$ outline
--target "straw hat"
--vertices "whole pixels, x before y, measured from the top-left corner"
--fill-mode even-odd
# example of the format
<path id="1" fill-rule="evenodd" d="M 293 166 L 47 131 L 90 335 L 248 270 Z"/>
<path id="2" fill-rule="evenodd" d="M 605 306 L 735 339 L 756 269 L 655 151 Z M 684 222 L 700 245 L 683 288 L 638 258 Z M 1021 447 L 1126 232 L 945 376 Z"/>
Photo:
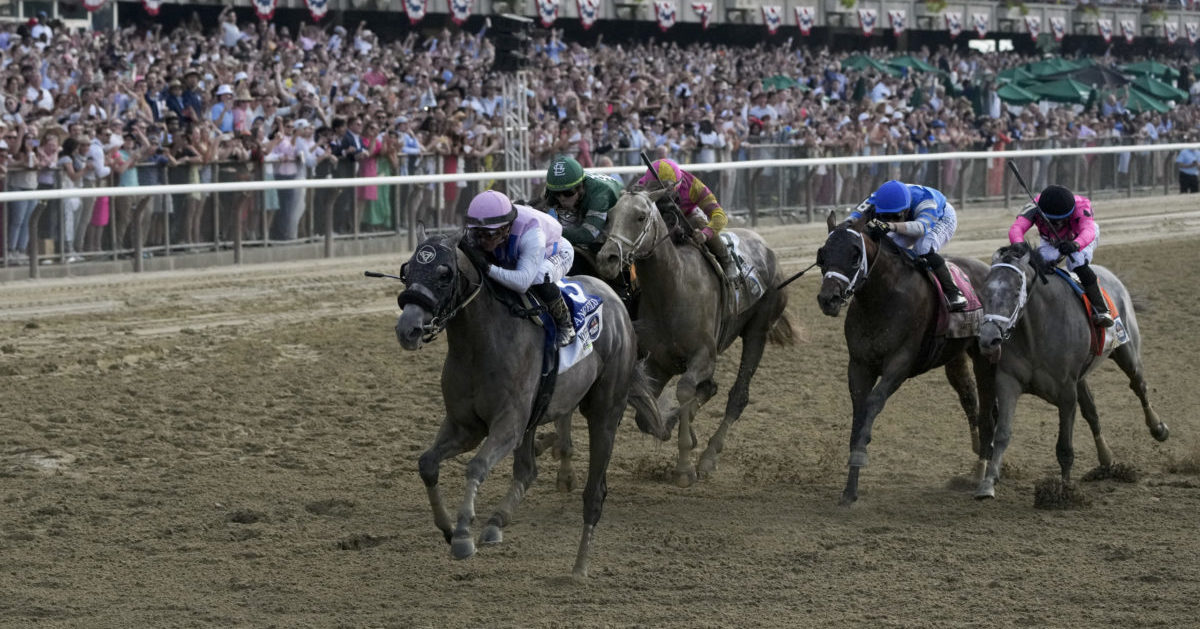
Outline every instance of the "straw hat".
<path id="1" fill-rule="evenodd" d="M 248 88 L 242 85 L 237 91 L 235 98 L 235 102 L 244 101 L 250 101 L 254 100 Z"/>

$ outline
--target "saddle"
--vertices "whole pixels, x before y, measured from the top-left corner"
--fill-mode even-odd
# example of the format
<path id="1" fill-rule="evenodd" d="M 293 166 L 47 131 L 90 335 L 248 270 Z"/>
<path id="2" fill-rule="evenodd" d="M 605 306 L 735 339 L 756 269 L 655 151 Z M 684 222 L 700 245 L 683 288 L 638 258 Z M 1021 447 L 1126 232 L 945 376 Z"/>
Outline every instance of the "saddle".
<path id="1" fill-rule="evenodd" d="M 1107 329 L 1092 322 L 1092 305 L 1077 278 L 1072 272 L 1065 270 L 1060 267 L 1054 267 L 1054 273 L 1066 281 L 1078 298 L 1084 310 L 1089 326 L 1091 342 L 1091 350 L 1094 355 L 1099 356 L 1112 349 L 1128 341 L 1128 335 L 1115 304 L 1110 295 L 1103 287 L 1099 287 L 1115 324 Z"/>
<path id="2" fill-rule="evenodd" d="M 556 283 L 571 313 L 576 335 L 573 343 L 557 349 L 554 367 L 559 375 L 593 352 L 593 344 L 599 337 L 603 327 L 603 298 L 586 293 L 582 285 L 573 280 L 563 279 Z M 520 294 L 496 285 L 494 293 L 499 301 L 506 305 L 513 316 L 531 321 L 545 329 L 547 338 L 553 348 L 554 326 L 544 305 L 530 292 Z M 551 368 L 545 361 L 542 369 Z"/>

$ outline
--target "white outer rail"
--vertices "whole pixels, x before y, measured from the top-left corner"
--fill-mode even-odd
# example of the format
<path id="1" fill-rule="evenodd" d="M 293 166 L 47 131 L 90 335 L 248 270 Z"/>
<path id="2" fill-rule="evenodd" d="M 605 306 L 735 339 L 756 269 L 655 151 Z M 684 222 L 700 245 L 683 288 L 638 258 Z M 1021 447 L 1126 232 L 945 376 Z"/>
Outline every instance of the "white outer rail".
<path id="1" fill-rule="evenodd" d="M 249 181 L 197 184 L 173 184 L 150 186 L 127 186 L 0 192 L 0 203 L 24 200 L 47 200 L 69 198 L 111 197 L 191 193 L 196 192 L 231 192 L 288 189 L 344 188 L 385 185 L 404 185 L 470 181 L 533 179 L 545 178 L 545 170 L 487 172 L 354 178 L 333 178 L 275 181 Z M 756 160 L 686 165 L 689 171 L 716 171 L 764 168 L 812 167 L 823 165 L 893 163 L 924 161 L 995 159 L 1050 156 L 1090 155 L 1137 152 L 1170 152 L 1188 148 L 1200 150 L 1200 143 L 1159 144 L 1002 151 L 982 151 L 893 155 Z M 624 166 L 589 170 L 617 174 L 635 174 L 645 172 L 645 166 Z"/>

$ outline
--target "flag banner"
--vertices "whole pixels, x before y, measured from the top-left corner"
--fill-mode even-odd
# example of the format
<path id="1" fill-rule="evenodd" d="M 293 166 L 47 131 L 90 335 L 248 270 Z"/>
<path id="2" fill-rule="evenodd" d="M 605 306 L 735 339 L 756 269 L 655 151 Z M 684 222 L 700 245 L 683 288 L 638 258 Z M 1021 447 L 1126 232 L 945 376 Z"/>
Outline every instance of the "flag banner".
<path id="1" fill-rule="evenodd" d="M 598 17 L 599 0 L 576 0 L 578 10 L 583 28 L 586 30 L 590 29 L 595 23 Z"/>
<path id="2" fill-rule="evenodd" d="M 777 31 L 782 21 L 783 10 L 781 6 L 777 5 L 763 5 L 761 9 L 764 24 L 766 25 L 769 35 L 774 35 Z"/>
<path id="3" fill-rule="evenodd" d="M 1100 34 L 1106 43 L 1111 43 L 1113 35 L 1113 28 L 1111 19 L 1099 19 L 1097 22 L 1097 27 Z"/>
<path id="4" fill-rule="evenodd" d="M 802 36 L 809 36 L 815 20 L 815 7 L 809 6 L 798 6 L 794 8 L 797 25 Z"/>
<path id="5" fill-rule="evenodd" d="M 558 11 L 560 4 L 560 0 L 537 0 L 539 19 L 542 26 L 546 28 L 550 28 L 556 20 Z"/>
<path id="6" fill-rule="evenodd" d="M 973 13 L 972 18 L 974 28 L 977 33 L 979 38 L 985 37 L 988 31 L 989 23 L 989 15 L 985 13 Z"/>
<path id="7" fill-rule="evenodd" d="M 898 36 L 903 33 L 906 27 L 906 10 L 889 10 L 888 13 L 894 35 Z"/>
<path id="8" fill-rule="evenodd" d="M 956 38 L 961 33 L 963 29 L 961 13 L 955 12 L 948 12 L 944 14 L 947 29 L 949 32 L 952 39 Z"/>
<path id="9" fill-rule="evenodd" d="M 714 2 L 693 2 L 691 6 L 695 14 L 700 18 L 702 30 L 706 30 L 708 28 L 710 19 L 713 11 L 714 6 Z"/>
<path id="10" fill-rule="evenodd" d="M 1029 34 L 1032 40 L 1036 42 L 1040 34 L 1041 22 L 1040 16 L 1026 15 L 1024 19 Z"/>
<path id="11" fill-rule="evenodd" d="M 471 12 L 471 4 L 473 0 L 447 0 L 448 6 L 452 21 L 455 25 L 460 26 L 467 20 Z"/>
<path id="12" fill-rule="evenodd" d="M 657 0 L 654 4 L 656 16 L 656 20 L 661 31 L 665 32 L 671 28 L 676 22 L 677 14 L 674 0 Z"/>
<path id="13" fill-rule="evenodd" d="M 876 26 L 877 20 L 877 11 L 874 9 L 868 9 L 860 8 L 858 11 L 860 26 L 865 36 L 871 36 Z"/>
<path id="14" fill-rule="evenodd" d="M 1164 24 L 1165 34 L 1167 40 L 1169 44 L 1174 44 L 1178 39 L 1178 22 L 1168 22 Z"/>
<path id="15" fill-rule="evenodd" d="M 1065 18 L 1061 17 L 1051 17 L 1049 20 L 1051 30 L 1054 36 L 1055 41 L 1061 42 L 1065 35 Z"/>
<path id="16" fill-rule="evenodd" d="M 1120 23 L 1122 33 L 1127 43 L 1132 44 L 1135 36 L 1135 25 L 1133 20 L 1121 20 Z"/>

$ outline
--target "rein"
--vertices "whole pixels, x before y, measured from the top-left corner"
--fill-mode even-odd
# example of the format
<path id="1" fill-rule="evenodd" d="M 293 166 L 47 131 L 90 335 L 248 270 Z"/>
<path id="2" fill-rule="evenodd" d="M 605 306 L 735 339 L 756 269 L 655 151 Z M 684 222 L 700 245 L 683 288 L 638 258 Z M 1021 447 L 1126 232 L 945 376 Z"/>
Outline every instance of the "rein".
<path id="1" fill-rule="evenodd" d="M 999 329 L 1003 340 L 1007 340 L 1010 336 L 1017 320 L 1027 301 L 1028 293 L 1027 276 L 1024 270 L 1012 264 L 1000 262 L 992 265 L 991 269 L 1004 268 L 1009 269 L 1018 274 L 1021 280 L 1021 285 L 1017 300 L 1013 310 L 1009 316 L 994 314 L 986 314 L 983 318 L 983 324 L 991 323 Z"/>
<path id="2" fill-rule="evenodd" d="M 479 277 L 478 282 L 466 298 L 451 306 L 461 294 L 460 283 L 456 280 L 450 298 L 447 302 L 448 306 L 444 311 L 434 313 L 429 324 L 422 326 L 424 332 L 422 343 L 430 343 L 447 327 L 448 323 L 478 296 L 486 283 L 485 278 L 482 271 L 472 265 Z M 413 294 L 412 289 L 407 288 L 401 294 L 398 300 L 402 305 L 412 302 L 427 308 L 429 300 L 419 293 Z M 456 263 L 455 270 L 459 271 Z M 404 298 L 408 294 L 408 299 Z"/>

